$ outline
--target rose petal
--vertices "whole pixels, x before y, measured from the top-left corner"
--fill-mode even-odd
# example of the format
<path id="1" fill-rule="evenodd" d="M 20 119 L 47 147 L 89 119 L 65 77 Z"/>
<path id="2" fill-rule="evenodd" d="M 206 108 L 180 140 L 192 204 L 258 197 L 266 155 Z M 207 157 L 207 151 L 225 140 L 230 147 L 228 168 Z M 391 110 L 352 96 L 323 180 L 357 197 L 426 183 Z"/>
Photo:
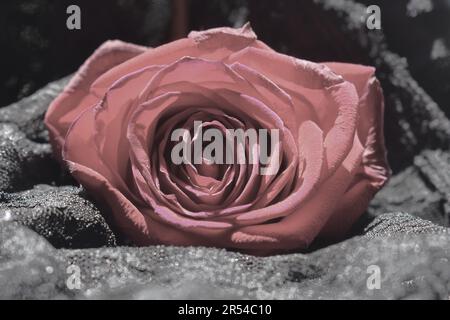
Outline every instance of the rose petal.
<path id="1" fill-rule="evenodd" d="M 288 197 L 281 202 L 272 205 L 265 208 L 250 211 L 242 214 L 236 217 L 236 222 L 242 225 L 250 225 L 260 223 L 277 218 L 283 217 L 289 214 L 305 201 L 317 187 L 317 185 L 320 181 L 323 174 L 324 149 L 323 146 L 323 134 L 319 127 L 312 121 L 306 121 L 300 126 L 298 136 L 300 149 L 299 154 L 300 161 L 305 160 L 306 166 L 303 171 L 302 182 Z"/>
<path id="2" fill-rule="evenodd" d="M 64 90 L 50 105 L 45 117 L 45 123 L 50 132 L 50 136 L 53 146 L 57 150 L 61 150 L 68 129 L 72 123 L 83 111 L 97 103 L 100 99 L 101 95 L 90 93 L 90 85 L 100 76 L 112 68 L 144 52 L 147 48 L 116 40 L 103 43 L 86 61 L 79 69 Z M 58 156 L 59 151 L 55 152 Z"/>
<path id="3" fill-rule="evenodd" d="M 126 137 L 126 127 L 127 119 L 132 111 L 130 104 L 132 102 L 128 95 L 136 96 L 160 67 L 152 66 L 127 75 L 113 85 L 96 108 L 87 109 L 71 126 L 67 133 L 63 155 L 64 159 L 89 167 L 98 172 L 108 179 L 110 183 L 131 199 L 138 201 L 131 191 L 126 181 L 127 173 L 129 169 L 128 144 Z M 91 135 L 85 135 L 88 131 Z"/>
<path id="4" fill-rule="evenodd" d="M 358 109 L 358 95 L 353 85 L 334 73 L 326 66 L 277 53 L 250 47 L 229 57 L 227 62 L 231 63 L 238 62 L 246 65 L 269 78 L 279 86 L 289 93 L 303 96 L 307 102 L 295 106 L 297 112 L 295 116 L 299 118 L 299 123 L 304 117 L 304 110 L 308 106 L 320 111 L 316 114 L 321 118 L 320 125 L 326 135 L 325 144 L 327 167 L 330 176 L 342 162 L 351 148 L 356 127 L 356 120 Z M 331 121 L 329 115 L 332 115 Z M 324 130 L 329 128 L 330 131 Z M 327 114 L 326 116 L 320 114 Z"/>
<path id="5" fill-rule="evenodd" d="M 375 69 L 372 67 L 342 63 L 326 63 L 331 69 L 340 74 L 348 81 L 353 83 L 357 89 L 360 100 L 359 109 L 360 115 L 357 128 L 358 133 L 365 148 L 363 159 L 364 171 L 374 188 L 379 189 L 385 184 L 390 175 L 390 169 L 387 161 L 384 134 L 384 102 L 382 90 L 378 81 L 375 77 Z"/>
<path id="6" fill-rule="evenodd" d="M 335 241 L 344 237 L 360 216 L 364 213 L 375 193 L 375 190 L 368 180 L 362 179 L 346 191 L 339 203 L 338 207 L 322 229 L 318 237 L 319 238 L 326 241 Z"/>
<path id="7" fill-rule="evenodd" d="M 99 151 L 94 141 L 90 135 L 86 135 L 86 132 L 95 132 L 95 109 L 87 109 L 82 113 L 69 129 L 63 149 L 62 156 L 65 161 L 71 163 L 84 166 L 104 177 L 118 189 L 127 197 L 137 203 L 142 203 L 142 201 L 131 191 L 122 178 L 118 177 L 117 172 L 111 171 L 108 165 L 106 165 L 103 161 Z"/>
<path id="8" fill-rule="evenodd" d="M 355 172 L 360 164 L 362 157 L 363 147 L 355 136 L 353 148 L 342 164 L 329 179 L 323 183 L 311 199 L 310 199 L 294 212 L 284 218 L 280 222 L 274 223 L 248 226 L 240 229 L 231 236 L 231 241 L 240 248 L 255 249 L 271 249 L 278 250 L 283 249 L 306 248 L 317 235 L 333 213 L 335 212 L 339 202 L 345 191 L 351 182 Z"/>
<path id="9" fill-rule="evenodd" d="M 240 50 L 249 46 L 269 50 L 267 46 L 258 41 L 251 30 L 250 26 L 246 25 L 240 29 L 222 28 L 218 28 L 213 32 L 207 31 L 192 33 L 190 37 L 171 42 L 151 50 L 147 51 L 142 55 L 130 60 L 122 65 L 113 68 L 98 79 L 92 86 L 94 91 L 104 92 L 114 81 L 126 74 L 145 67 L 149 65 L 159 65 L 171 63 L 185 56 L 189 56 L 208 59 L 219 60 L 223 60 L 236 51 Z M 220 43 L 226 39 L 228 46 L 223 45 Z M 204 49 L 208 46 L 208 50 Z"/>
<path id="10" fill-rule="evenodd" d="M 152 217 L 152 212 L 147 208 L 135 206 L 119 191 L 112 186 L 103 176 L 87 167 L 68 161 L 70 171 L 79 182 L 101 203 L 105 204 L 110 211 L 117 227 L 130 240 L 139 245 L 150 245 L 163 243 L 174 245 L 204 245 L 206 240 L 199 238 L 196 234 L 174 228 Z M 214 234 L 213 231 L 205 231 L 201 229 L 195 230 L 197 234 L 207 237 L 211 235 L 220 239 L 220 234 Z"/>
<path id="11" fill-rule="evenodd" d="M 129 143 L 126 137 L 126 133 L 129 119 L 135 108 L 135 99 L 151 79 L 161 68 L 160 66 L 151 66 L 126 75 L 115 82 L 108 90 L 99 106 L 94 110 L 95 118 L 95 129 L 92 133 L 100 155 L 104 162 L 116 176 L 117 180 L 124 179 L 129 166 L 129 158 L 128 154 L 129 148 Z"/>

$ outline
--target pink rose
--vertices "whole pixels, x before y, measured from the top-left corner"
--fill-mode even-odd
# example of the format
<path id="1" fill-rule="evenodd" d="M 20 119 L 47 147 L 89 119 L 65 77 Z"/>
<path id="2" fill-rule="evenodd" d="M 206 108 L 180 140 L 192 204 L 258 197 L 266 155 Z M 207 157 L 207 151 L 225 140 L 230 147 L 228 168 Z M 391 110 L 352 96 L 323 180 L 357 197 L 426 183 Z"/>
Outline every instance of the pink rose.
<path id="1" fill-rule="evenodd" d="M 45 118 L 56 156 L 63 159 L 73 175 L 110 213 L 117 228 L 129 239 L 140 245 L 156 244 L 213 246 L 238 249 L 256 254 L 262 254 L 305 248 L 315 239 L 333 240 L 342 237 L 365 210 L 374 194 L 384 185 L 389 175 L 385 152 L 383 132 L 383 94 L 372 67 L 339 63 L 314 63 L 278 53 L 258 40 L 248 24 L 239 29 L 221 28 L 192 33 L 186 38 L 152 49 L 116 41 L 107 41 L 86 61 L 65 89 L 50 106 Z M 280 166 L 274 175 L 261 175 L 256 164 L 173 164 L 170 159 L 171 133 L 179 127 L 192 131 L 194 121 L 201 121 L 205 127 L 226 128 L 263 128 L 280 130 Z"/>

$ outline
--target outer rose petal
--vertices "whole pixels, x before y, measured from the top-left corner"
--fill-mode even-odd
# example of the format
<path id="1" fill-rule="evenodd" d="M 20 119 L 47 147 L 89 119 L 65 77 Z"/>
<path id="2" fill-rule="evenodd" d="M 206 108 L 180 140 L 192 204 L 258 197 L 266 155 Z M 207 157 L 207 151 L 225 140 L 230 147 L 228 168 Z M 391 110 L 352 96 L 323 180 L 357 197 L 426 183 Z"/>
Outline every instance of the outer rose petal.
<path id="1" fill-rule="evenodd" d="M 95 91 L 103 92 L 116 80 L 126 74 L 132 72 L 150 65 L 160 65 L 169 64 L 185 56 L 215 60 L 224 60 L 237 51 L 250 47 L 259 48 L 263 50 L 271 50 L 266 45 L 259 41 L 248 23 L 241 28 L 236 29 L 230 28 L 220 28 L 197 32 L 193 32 L 186 38 L 175 41 L 169 43 L 148 51 L 141 55 L 123 64 L 113 68 L 102 76 L 93 84 L 92 89 Z"/>
<path id="2" fill-rule="evenodd" d="M 79 69 L 64 90 L 51 104 L 45 116 L 45 124 L 49 130 L 52 143 L 58 157 L 60 156 L 60 152 L 68 129 L 72 123 L 83 111 L 97 103 L 101 97 L 90 92 L 90 86 L 97 78 L 110 69 L 144 52 L 147 48 L 123 42 L 118 40 L 104 42 L 86 61 Z"/>
<path id="3" fill-rule="evenodd" d="M 309 106 L 318 112 L 320 126 L 326 135 L 324 144 L 326 152 L 326 156 L 328 175 L 332 175 L 345 158 L 351 149 L 355 130 L 358 110 L 358 96 L 354 87 L 351 83 L 331 71 L 327 66 L 281 54 L 276 52 L 249 47 L 230 56 L 227 61 L 231 63 L 239 62 L 246 65 L 269 78 L 280 87 L 288 92 L 303 96 L 304 102 L 300 104 L 301 100 L 297 99 L 297 104 L 293 116 L 297 117 L 299 123 L 304 116 L 305 110 Z M 321 115 L 323 112 L 328 115 Z"/>
<path id="4" fill-rule="evenodd" d="M 318 237 L 323 240 L 328 241 L 332 241 L 340 239 L 345 236 L 357 220 L 364 212 L 375 193 L 368 180 L 362 179 L 346 191 L 342 198 L 338 207 L 322 229 Z"/>
<path id="5" fill-rule="evenodd" d="M 108 180 L 114 187 L 119 189 L 124 195 L 131 199 L 136 199 L 130 191 L 125 180 L 128 160 L 128 147 L 126 136 L 127 114 L 131 112 L 129 95 L 136 97 L 145 85 L 158 69 L 155 65 L 127 75 L 116 82 L 105 95 L 103 99 L 94 107 L 88 108 L 78 116 L 67 131 L 62 155 L 64 160 L 80 164 L 97 172 Z"/>
<path id="6" fill-rule="evenodd" d="M 346 80 L 354 84 L 357 89 L 360 101 L 359 108 L 360 115 L 357 128 L 360 137 L 365 147 L 363 159 L 363 170 L 374 187 L 378 190 L 385 184 L 390 175 L 390 169 L 387 160 L 384 138 L 384 102 L 382 90 L 378 81 L 375 77 L 375 69 L 371 67 L 359 65 L 343 63 L 331 63 L 324 63 L 337 73 L 342 75 Z"/>
<path id="7" fill-rule="evenodd" d="M 352 149 L 342 164 L 331 177 L 322 184 L 316 191 L 309 200 L 306 201 L 293 212 L 281 220 L 280 222 L 243 227 L 233 234 L 231 238 L 235 246 L 245 249 L 272 250 L 294 249 L 305 248 L 314 240 L 338 206 L 342 196 L 349 185 L 357 169 L 362 157 L 363 148 L 356 136 Z"/>
<path id="8" fill-rule="evenodd" d="M 146 208 L 138 208 L 134 205 L 119 191 L 115 188 L 101 175 L 87 167 L 69 161 L 67 163 L 71 172 L 82 185 L 101 203 L 106 205 L 105 207 L 112 212 L 115 223 L 120 229 L 130 240 L 139 245 L 147 245 L 163 243 L 175 245 L 200 245 L 205 242 L 196 237 L 195 235 L 177 230 L 164 223 L 161 223 L 157 220 L 151 218 Z"/>
<path id="9" fill-rule="evenodd" d="M 387 161 L 384 141 L 383 124 L 384 104 L 382 92 L 379 82 L 375 79 L 375 69 L 371 67 L 342 63 L 326 63 L 332 70 L 341 75 L 348 81 L 352 82 L 355 86 L 358 92 L 360 99 L 359 109 L 360 113 L 357 130 L 358 134 L 361 139 L 365 149 L 359 170 L 353 181 L 343 197 L 338 208 L 322 231 L 320 236 L 329 240 L 334 240 L 340 238 L 345 235 L 353 224 L 366 209 L 370 201 L 374 195 L 386 182 L 390 175 L 390 169 Z"/>

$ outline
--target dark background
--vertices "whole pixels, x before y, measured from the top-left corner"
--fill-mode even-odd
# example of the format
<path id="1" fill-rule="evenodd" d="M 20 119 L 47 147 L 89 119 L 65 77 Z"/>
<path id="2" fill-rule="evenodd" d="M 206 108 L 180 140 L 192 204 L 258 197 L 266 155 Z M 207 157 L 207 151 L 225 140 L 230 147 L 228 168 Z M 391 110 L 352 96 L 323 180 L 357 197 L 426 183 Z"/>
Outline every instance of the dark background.
<path id="1" fill-rule="evenodd" d="M 277 50 L 299 57 L 317 61 L 331 60 L 367 63 L 367 54 L 357 50 L 332 27 L 325 23 L 327 19 L 312 1 L 284 0 L 117 0 L 84 1 L 38 0 L 19 1 L 5 0 L 0 2 L 0 46 L 1 50 L 0 79 L 0 106 L 4 106 L 32 93 L 47 83 L 74 72 L 101 43 L 108 39 L 117 39 L 150 46 L 156 46 L 187 34 L 189 30 L 223 26 L 239 26 L 246 21 L 250 21 L 259 38 Z M 427 1 L 423 0 L 388 0 L 384 1 L 360 0 L 365 5 L 376 4 L 381 7 L 382 29 L 390 50 L 406 58 L 411 74 L 448 115 L 450 98 L 450 0 Z M 82 30 L 70 30 L 66 29 L 67 7 L 72 3 L 81 7 Z"/>

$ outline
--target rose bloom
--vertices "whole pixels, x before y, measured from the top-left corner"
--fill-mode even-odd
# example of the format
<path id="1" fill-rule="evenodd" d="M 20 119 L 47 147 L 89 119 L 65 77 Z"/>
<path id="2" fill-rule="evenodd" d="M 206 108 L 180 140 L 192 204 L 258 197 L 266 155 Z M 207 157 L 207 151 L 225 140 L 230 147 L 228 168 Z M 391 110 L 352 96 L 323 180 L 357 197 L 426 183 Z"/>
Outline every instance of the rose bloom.
<path id="1" fill-rule="evenodd" d="M 148 48 L 117 41 L 107 41 L 84 63 L 61 94 L 50 105 L 45 120 L 56 156 L 64 162 L 78 182 L 94 197 L 123 236 L 137 245 L 165 244 L 224 247 L 254 254 L 268 254 L 305 249 L 315 240 L 332 241 L 341 239 L 366 209 L 371 198 L 385 184 L 390 172 L 386 159 L 383 132 L 383 94 L 372 67 L 341 63 L 314 63 L 278 53 L 259 40 L 248 24 L 239 29 L 219 28 L 190 33 L 189 37 L 155 48 Z M 173 164 L 170 158 L 171 134 L 177 127 L 192 130 L 194 121 L 201 121 L 204 128 L 229 129 L 278 129 L 280 142 L 280 167 L 274 175 L 260 175 L 259 164 Z"/>

